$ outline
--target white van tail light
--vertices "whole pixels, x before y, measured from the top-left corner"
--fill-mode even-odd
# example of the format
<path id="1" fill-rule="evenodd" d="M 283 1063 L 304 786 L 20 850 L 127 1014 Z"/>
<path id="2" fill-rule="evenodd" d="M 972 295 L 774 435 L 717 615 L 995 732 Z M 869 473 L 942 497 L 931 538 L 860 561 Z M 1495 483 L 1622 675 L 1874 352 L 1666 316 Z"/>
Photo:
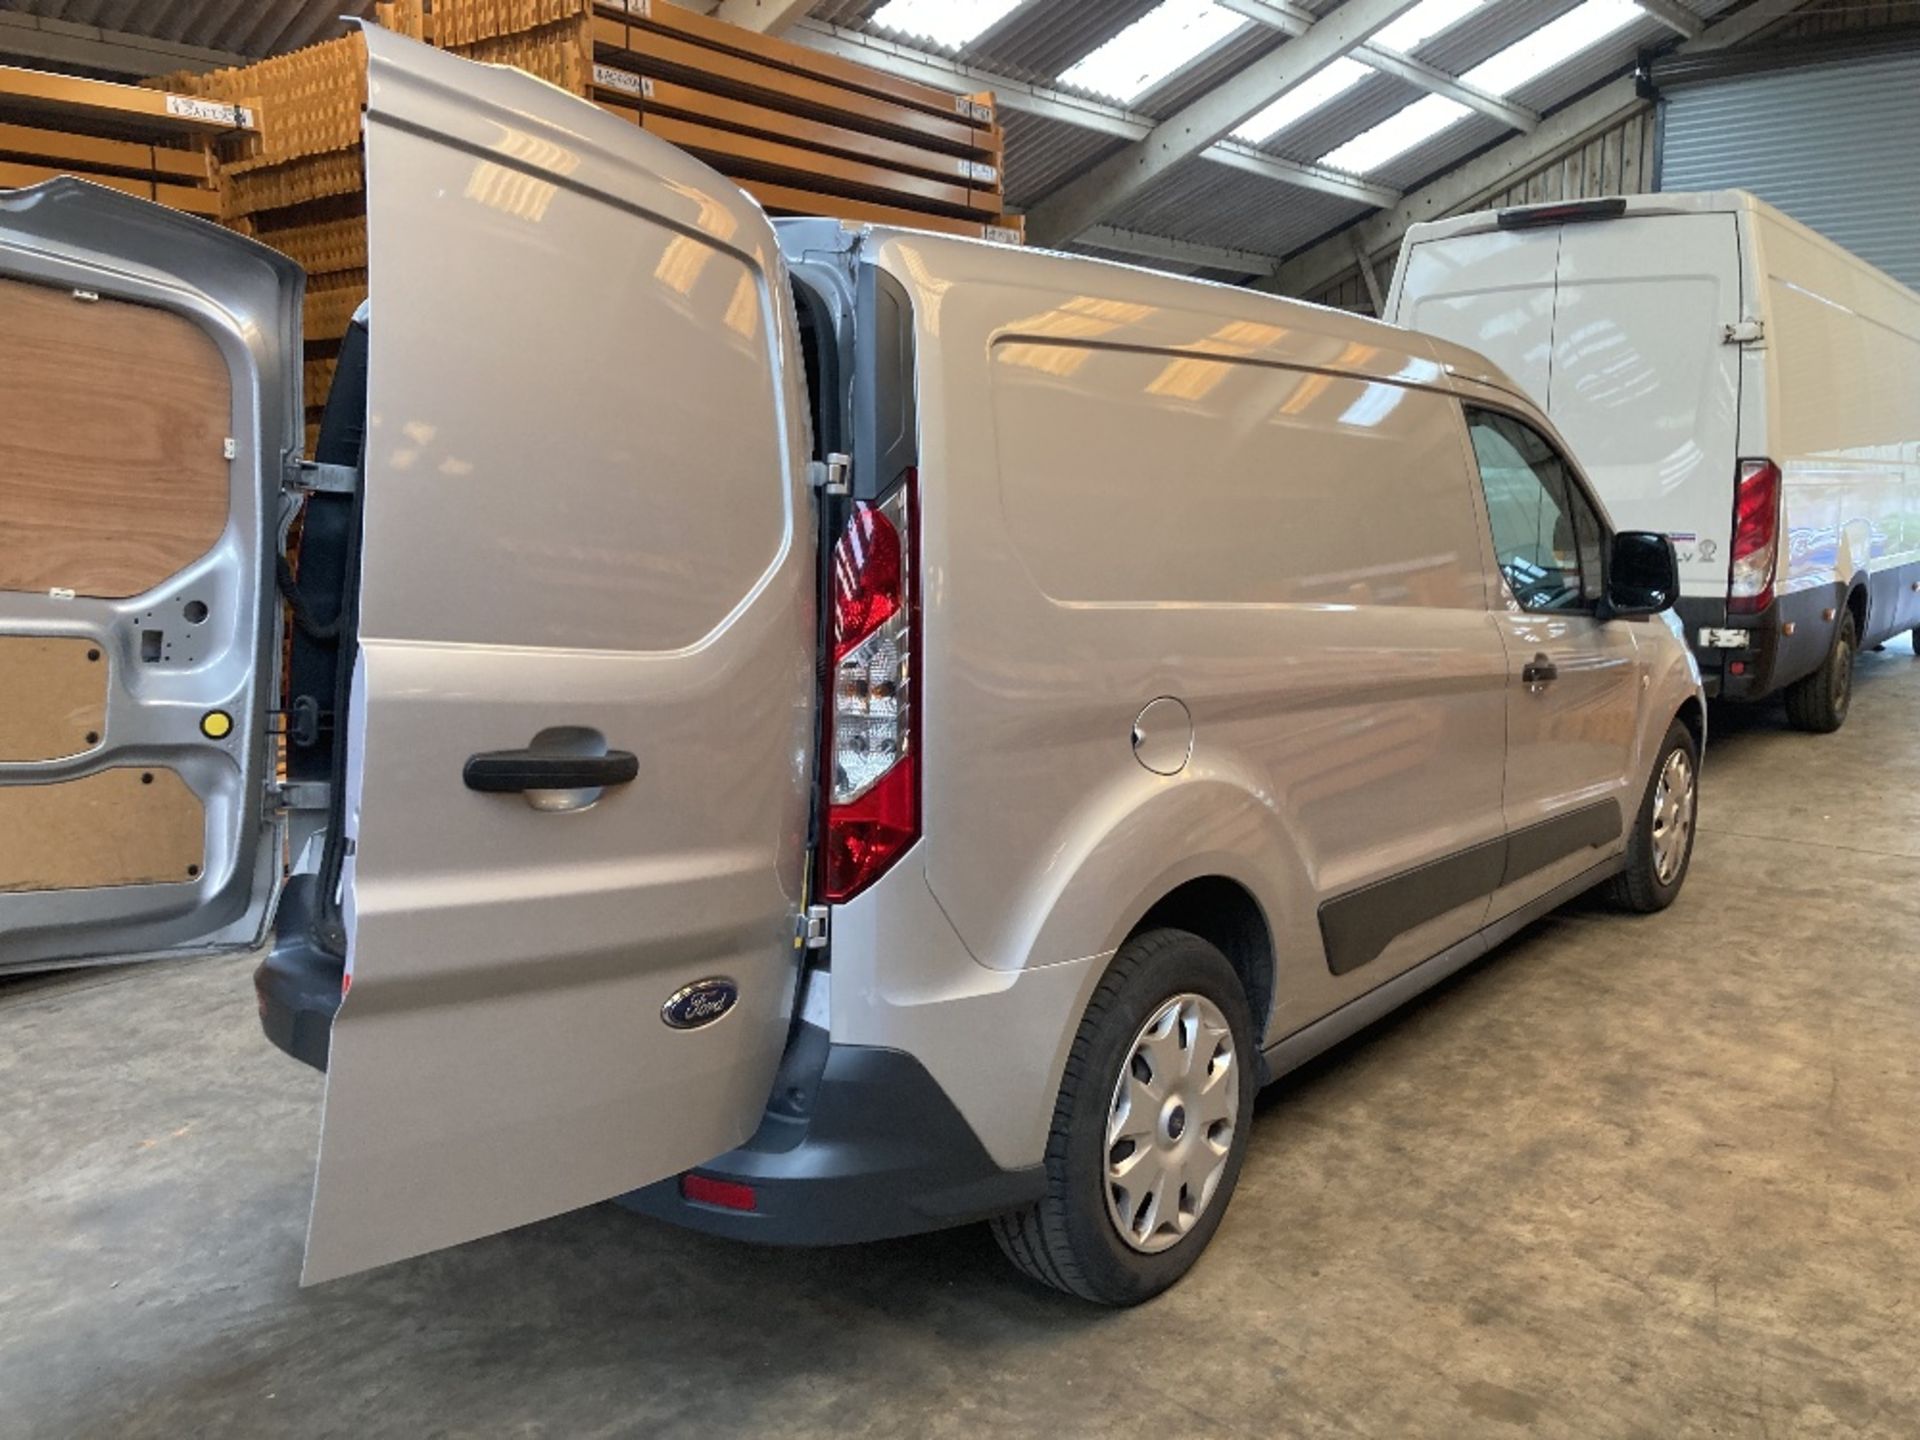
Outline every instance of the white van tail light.
<path id="1" fill-rule="evenodd" d="M 1729 613 L 1759 613 L 1772 603 L 1778 549 L 1781 473 L 1771 460 L 1742 460 L 1736 489 L 1728 605 Z"/>
<path id="2" fill-rule="evenodd" d="M 917 476 L 911 470 L 890 495 L 875 504 L 859 502 L 832 551 L 831 673 L 827 712 L 826 816 L 820 897 L 831 903 L 846 902 L 876 880 L 920 835 L 920 796 L 914 656 L 918 646 L 918 545 Z"/>

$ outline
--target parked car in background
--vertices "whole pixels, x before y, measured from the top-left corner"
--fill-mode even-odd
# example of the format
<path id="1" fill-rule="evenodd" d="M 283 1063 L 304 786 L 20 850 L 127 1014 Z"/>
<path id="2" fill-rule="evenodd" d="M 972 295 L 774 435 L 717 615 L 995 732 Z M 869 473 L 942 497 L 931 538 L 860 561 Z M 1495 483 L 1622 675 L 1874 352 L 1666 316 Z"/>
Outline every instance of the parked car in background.
<path id="1" fill-rule="evenodd" d="M 1750 702 L 1783 692 L 1791 721 L 1806 731 L 1835 731 L 1848 714 L 1854 655 L 1920 623 L 1920 295 L 1751 195 L 1735 191 L 1601 199 L 1482 212 L 1411 227 L 1387 303 L 1388 318 L 1479 350 L 1520 383 L 1566 436 L 1603 500 L 1623 524 L 1670 533 L 1680 558 L 1680 610 L 1710 694 Z"/>
<path id="2" fill-rule="evenodd" d="M 1601 884 L 1630 911 L 1665 907 L 1686 879 L 1706 713 L 1697 670 L 1668 611 L 1679 579 L 1666 536 L 1615 529 L 1547 417 L 1480 356 L 1376 321 L 1085 259 L 818 220 L 772 225 L 746 194 L 686 154 L 546 85 L 369 30 L 370 320 L 343 352 L 318 467 L 258 464 L 264 514 L 289 486 L 312 511 L 294 597 L 293 663 L 334 747 L 319 833 L 300 847 L 257 988 L 268 1036 L 329 1075 L 305 1275 L 321 1281 L 619 1195 L 637 1210 L 740 1239 L 828 1244 L 986 1219 L 1021 1270 L 1090 1301 L 1132 1304 L 1174 1283 L 1214 1235 L 1245 1157 L 1255 1090 L 1472 960 L 1549 908 Z M 298 445 L 298 274 L 252 242 L 105 191 L 59 181 L 0 214 L 0 269 L 228 333 L 243 457 L 277 457 Z M 222 590 L 273 614 L 273 526 Z M 265 685 L 234 748 L 265 750 Z M 73 616 L 125 653 L 112 611 L 84 609 Z M 137 233 L 138 264 L 96 247 Z"/>

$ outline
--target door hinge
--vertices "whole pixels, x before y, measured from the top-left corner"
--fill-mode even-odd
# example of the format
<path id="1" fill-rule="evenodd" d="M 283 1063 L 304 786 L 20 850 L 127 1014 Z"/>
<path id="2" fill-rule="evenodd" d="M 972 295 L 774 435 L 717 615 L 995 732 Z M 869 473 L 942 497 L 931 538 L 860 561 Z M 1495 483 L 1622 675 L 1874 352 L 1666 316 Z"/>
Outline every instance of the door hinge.
<path id="1" fill-rule="evenodd" d="M 1763 321 L 1755 319 L 1745 319 L 1738 323 L 1723 326 L 1723 343 L 1744 345 L 1762 343 L 1765 337 Z"/>
<path id="2" fill-rule="evenodd" d="M 276 800 L 279 808 L 292 811 L 314 811 L 325 810 L 329 807 L 330 787 L 326 782 L 311 781 L 303 782 L 281 782 L 276 788 Z"/>
<path id="3" fill-rule="evenodd" d="M 842 496 L 849 494 L 852 463 L 851 456 L 837 452 L 827 456 L 824 462 L 814 461 L 809 463 L 809 479 L 812 486 L 827 495 Z"/>
<path id="4" fill-rule="evenodd" d="M 828 943 L 830 930 L 828 906 L 823 905 L 810 905 L 802 917 L 802 934 L 803 948 L 810 950 L 824 949 Z"/>
<path id="5" fill-rule="evenodd" d="M 285 488 L 301 493 L 352 494 L 357 490 L 359 482 L 357 466 L 316 462 L 294 457 L 287 462 L 285 473 Z"/>

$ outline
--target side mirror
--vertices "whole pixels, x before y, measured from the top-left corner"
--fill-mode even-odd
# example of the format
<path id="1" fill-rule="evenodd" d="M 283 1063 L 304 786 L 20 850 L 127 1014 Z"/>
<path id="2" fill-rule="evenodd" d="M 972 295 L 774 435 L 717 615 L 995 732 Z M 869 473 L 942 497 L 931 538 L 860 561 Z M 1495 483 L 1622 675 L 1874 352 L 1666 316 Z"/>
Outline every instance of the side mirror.
<path id="1" fill-rule="evenodd" d="M 1680 591 L 1677 559 L 1670 537 L 1660 532 L 1622 531 L 1613 537 L 1607 580 L 1607 606 L 1610 618 L 1631 618 L 1653 615 L 1673 607 Z"/>

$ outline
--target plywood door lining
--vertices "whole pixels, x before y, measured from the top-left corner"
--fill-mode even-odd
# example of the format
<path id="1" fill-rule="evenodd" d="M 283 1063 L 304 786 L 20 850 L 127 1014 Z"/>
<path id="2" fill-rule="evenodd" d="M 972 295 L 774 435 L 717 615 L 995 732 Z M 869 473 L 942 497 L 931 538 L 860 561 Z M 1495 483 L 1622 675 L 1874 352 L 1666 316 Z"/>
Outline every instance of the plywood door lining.
<path id="1" fill-rule="evenodd" d="M 224 455 L 231 405 L 231 381 L 225 361 L 211 336 L 184 317 L 156 308 L 109 299 L 86 303 L 59 289 L 0 279 L 0 564 L 0 591 L 44 592 L 61 588 L 92 597 L 123 598 L 150 590 L 209 551 L 225 527 L 229 504 L 229 466 Z"/>
<path id="2" fill-rule="evenodd" d="M 205 821 L 203 804 L 174 770 L 125 766 L 51 784 L 0 785 L 0 893 L 192 882 L 204 868 Z"/>
<path id="3" fill-rule="evenodd" d="M 99 745 L 104 727 L 107 696 L 108 663 L 97 643 L 81 638 L 14 635 L 0 635 L 0 762 L 29 762 L 63 758 L 80 754 Z"/>

